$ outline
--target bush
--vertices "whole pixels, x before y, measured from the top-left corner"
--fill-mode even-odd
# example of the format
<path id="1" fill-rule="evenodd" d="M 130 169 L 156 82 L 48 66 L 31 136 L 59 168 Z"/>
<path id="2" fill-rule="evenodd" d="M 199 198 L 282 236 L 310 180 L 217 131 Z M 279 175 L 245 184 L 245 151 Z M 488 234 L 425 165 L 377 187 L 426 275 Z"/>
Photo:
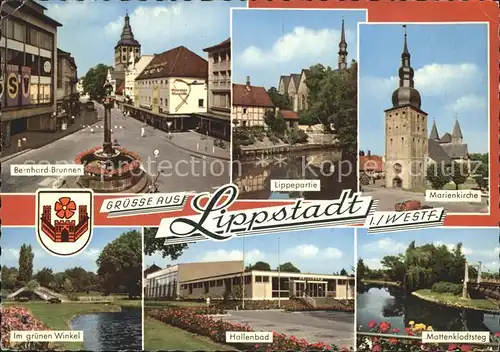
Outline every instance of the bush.
<path id="1" fill-rule="evenodd" d="M 56 298 L 52 298 L 47 301 L 52 304 L 58 304 L 63 302 L 60 299 Z"/>
<path id="2" fill-rule="evenodd" d="M 29 300 L 29 298 L 27 297 L 17 297 L 16 296 L 15 301 L 22 302 L 28 302 Z"/>
<path id="3" fill-rule="evenodd" d="M 215 320 L 208 316 L 199 314 L 196 309 L 161 309 L 150 312 L 150 316 L 160 321 L 199 335 L 206 336 L 219 343 L 226 344 L 226 331 L 245 331 L 252 332 L 251 326 L 232 323 L 221 320 Z M 240 343 L 231 345 L 241 351 L 337 351 L 349 351 L 348 346 L 341 349 L 334 345 L 330 345 L 320 342 L 312 344 L 303 339 L 299 339 L 294 336 L 290 336 L 273 332 L 273 340 L 272 344 L 250 344 Z"/>
<path id="4" fill-rule="evenodd" d="M 462 292 L 463 286 L 460 284 L 456 284 L 448 282 L 437 282 L 432 285 L 431 290 L 432 292 L 441 293 L 451 293 L 454 295 L 460 295 Z"/>
<path id="5" fill-rule="evenodd" d="M 29 314 L 28 310 L 23 307 L 2 307 L 1 314 L 2 319 L 1 324 L 1 343 L 2 349 L 31 350 L 45 350 L 49 349 L 49 343 L 45 342 L 31 342 L 15 343 L 10 341 L 10 331 L 36 331 L 51 330 L 41 322 Z"/>

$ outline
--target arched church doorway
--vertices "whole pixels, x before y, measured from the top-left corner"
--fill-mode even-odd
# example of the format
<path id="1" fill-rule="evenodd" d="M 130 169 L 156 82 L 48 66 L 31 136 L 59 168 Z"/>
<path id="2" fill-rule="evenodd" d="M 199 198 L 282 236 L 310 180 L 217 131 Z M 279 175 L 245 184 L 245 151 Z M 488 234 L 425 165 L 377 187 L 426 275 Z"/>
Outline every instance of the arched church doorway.
<path id="1" fill-rule="evenodd" d="M 402 179 L 398 177 L 395 177 L 393 180 L 393 188 L 402 188 Z"/>
<path id="2" fill-rule="evenodd" d="M 64 242 L 69 242 L 69 233 L 67 229 L 63 229 L 65 230 L 62 230 L 61 237 L 61 241 Z"/>

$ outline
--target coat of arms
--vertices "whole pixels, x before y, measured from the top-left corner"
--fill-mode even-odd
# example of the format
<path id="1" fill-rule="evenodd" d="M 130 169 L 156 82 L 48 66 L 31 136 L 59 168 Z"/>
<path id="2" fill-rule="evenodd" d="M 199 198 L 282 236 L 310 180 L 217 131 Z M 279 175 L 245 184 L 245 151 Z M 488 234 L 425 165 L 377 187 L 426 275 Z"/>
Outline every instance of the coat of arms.
<path id="1" fill-rule="evenodd" d="M 56 256 L 69 257 L 77 254 L 86 248 L 90 242 L 91 238 L 93 222 L 92 220 L 93 208 L 93 192 L 90 190 L 49 190 L 43 189 L 37 191 L 37 207 L 36 212 L 37 236 L 40 243 L 49 253 Z"/>

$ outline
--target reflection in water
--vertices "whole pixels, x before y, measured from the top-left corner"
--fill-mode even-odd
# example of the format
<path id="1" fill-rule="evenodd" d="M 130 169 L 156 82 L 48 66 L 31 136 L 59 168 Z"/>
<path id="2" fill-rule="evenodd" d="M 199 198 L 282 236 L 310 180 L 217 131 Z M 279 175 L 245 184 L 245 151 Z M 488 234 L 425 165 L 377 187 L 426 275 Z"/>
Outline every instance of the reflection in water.
<path id="1" fill-rule="evenodd" d="M 288 154 L 276 155 L 267 157 L 267 162 L 248 162 L 233 168 L 233 175 L 234 183 L 239 187 L 240 193 L 239 198 L 248 199 L 288 199 L 292 198 L 321 199 L 338 199 L 343 189 L 357 190 L 357 160 L 342 160 L 340 151 L 335 150 L 317 151 L 300 154 Z M 285 180 L 320 180 L 320 190 L 312 192 L 270 192 L 271 180 Z"/>
<path id="2" fill-rule="evenodd" d="M 402 330 L 409 325 L 409 321 L 413 321 L 430 325 L 436 330 L 443 331 L 489 331 L 496 332 L 500 331 L 499 315 L 485 313 L 477 311 L 447 307 L 425 301 L 413 296 L 404 294 L 401 289 L 389 287 L 391 288 L 372 287 L 367 290 L 362 290 L 357 293 L 357 324 L 362 326 L 362 330 L 368 330 L 367 326 L 370 320 L 374 320 L 378 322 L 385 321 L 389 322 L 392 326 Z"/>
<path id="3" fill-rule="evenodd" d="M 84 349 L 93 351 L 142 350 L 142 313 L 140 309 L 128 309 L 121 312 L 116 312 L 96 313 L 80 315 L 72 320 L 71 325 L 73 330 L 84 330 Z"/>

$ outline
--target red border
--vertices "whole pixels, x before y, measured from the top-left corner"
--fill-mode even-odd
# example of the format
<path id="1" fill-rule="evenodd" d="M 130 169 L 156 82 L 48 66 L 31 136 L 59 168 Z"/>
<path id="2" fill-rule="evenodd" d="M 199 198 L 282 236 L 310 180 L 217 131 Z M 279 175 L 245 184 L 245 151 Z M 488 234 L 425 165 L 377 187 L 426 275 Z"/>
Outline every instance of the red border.
<path id="1" fill-rule="evenodd" d="M 365 0 L 353 1 L 289 0 L 249 0 L 249 7 L 256 8 L 345 8 L 368 9 L 369 22 L 480 22 L 490 22 L 490 130 L 492 134 L 490 138 L 490 169 L 491 175 L 490 182 L 492 193 L 490 197 L 490 215 L 470 215 L 448 216 L 445 221 L 445 226 L 498 226 L 500 216 L 499 207 L 499 179 L 500 167 L 496 157 L 499 153 L 499 81 L 499 8 L 495 1 L 482 1 L 478 0 L 437 2 L 411 1 L 398 2 L 390 1 L 369 1 Z M 3 226 L 35 226 L 35 195 L 14 195 L 2 194 L 0 216 Z M 94 226 L 158 226 L 162 218 L 183 216 L 195 214 L 191 209 L 161 214 L 152 214 L 108 219 L 106 214 L 98 213 L 103 202 L 108 196 L 95 196 Z M 232 209 L 244 209 L 288 204 L 284 202 L 260 202 L 238 201 Z"/>

